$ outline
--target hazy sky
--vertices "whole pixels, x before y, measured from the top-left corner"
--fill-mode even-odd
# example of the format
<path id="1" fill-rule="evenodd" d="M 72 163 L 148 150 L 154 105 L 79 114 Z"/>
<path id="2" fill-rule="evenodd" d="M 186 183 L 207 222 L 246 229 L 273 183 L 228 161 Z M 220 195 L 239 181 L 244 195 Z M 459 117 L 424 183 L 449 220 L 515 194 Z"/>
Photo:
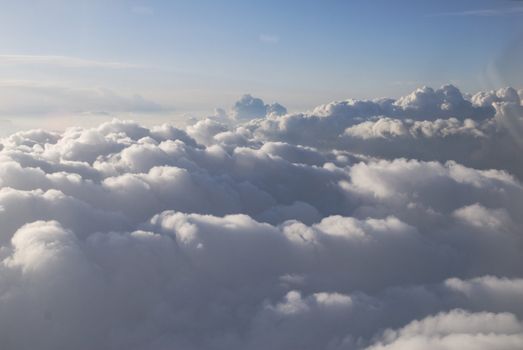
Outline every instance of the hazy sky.
<path id="1" fill-rule="evenodd" d="M 401 95 L 423 85 L 438 86 L 450 82 L 469 92 L 511 85 L 520 88 L 523 84 L 523 75 L 520 62 L 523 58 L 523 2 L 506 0 L 420 1 L 416 0 L 390 1 L 383 0 L 363 1 L 141 1 L 82 1 L 48 0 L 44 1 L 3 1 L 0 16 L 0 119 L 14 120 L 21 115 L 86 116 L 113 114 L 204 115 L 217 107 L 227 108 L 244 93 L 250 93 L 269 102 L 277 101 L 287 106 L 290 111 L 307 109 L 331 100 Z"/>

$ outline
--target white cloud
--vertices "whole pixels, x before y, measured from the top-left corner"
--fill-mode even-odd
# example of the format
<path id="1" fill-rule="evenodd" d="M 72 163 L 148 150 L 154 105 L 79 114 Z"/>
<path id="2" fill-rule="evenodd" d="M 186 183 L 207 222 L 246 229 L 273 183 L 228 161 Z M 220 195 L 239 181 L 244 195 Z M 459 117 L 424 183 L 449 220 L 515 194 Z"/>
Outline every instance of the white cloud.
<path id="1" fill-rule="evenodd" d="M 425 88 L 417 89 L 412 93 L 398 99 L 360 100 L 349 100 L 331 103 L 319 106 L 309 113 L 289 114 L 276 118 L 268 118 L 252 121 L 246 126 L 257 138 L 275 141 L 282 141 L 325 149 L 345 149 L 361 155 L 391 159 L 402 157 L 440 161 L 455 160 L 465 165 L 482 169 L 504 169 L 523 179 L 523 164 L 514 149 L 522 149 L 523 121 L 523 109 L 520 98 L 515 89 L 508 88 L 497 91 L 481 92 L 467 100 L 455 86 L 446 85 L 439 89 Z"/>
<path id="2" fill-rule="evenodd" d="M 523 324 L 516 319 L 513 314 L 507 313 L 500 314 L 482 313 L 470 314 L 460 310 L 454 310 L 448 313 L 440 314 L 418 321 L 414 321 L 398 331 L 389 331 L 384 334 L 384 341 L 380 344 L 368 348 L 369 350 L 420 349 L 506 349 L 518 349 L 523 343 Z"/>
<path id="3" fill-rule="evenodd" d="M 475 95 L 469 101 L 454 87 L 424 88 L 398 100 L 346 101 L 321 106 L 311 113 L 291 114 L 248 95 L 238 102 L 233 111 L 247 116 L 233 123 L 224 115 L 199 121 L 183 130 L 167 124 L 147 128 L 134 122 L 116 120 L 91 128 L 72 127 L 62 132 L 39 130 L 19 132 L 0 140 L 0 338 L 5 349 L 37 348 L 112 349 L 407 349 L 520 348 L 523 343 L 523 236 L 523 184 L 517 143 L 506 136 L 518 132 L 522 116 L 520 99 L 509 89 Z"/>
<path id="4" fill-rule="evenodd" d="M 262 118 L 268 115 L 276 116 L 280 116 L 288 113 L 285 107 L 278 103 L 269 104 L 265 104 L 262 99 L 254 97 L 248 94 L 241 96 L 241 99 L 236 102 L 235 103 L 232 109 L 232 117 L 237 120 L 243 121 L 251 119 Z"/>

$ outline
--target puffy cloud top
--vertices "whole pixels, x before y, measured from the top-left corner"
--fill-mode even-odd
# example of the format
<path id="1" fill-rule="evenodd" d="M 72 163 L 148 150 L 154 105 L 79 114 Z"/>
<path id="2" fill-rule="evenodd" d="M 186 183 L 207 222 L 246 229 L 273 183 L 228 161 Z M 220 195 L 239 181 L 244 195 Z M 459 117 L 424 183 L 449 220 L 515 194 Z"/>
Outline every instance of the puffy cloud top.
<path id="1" fill-rule="evenodd" d="M 477 119 L 482 119 L 492 117 L 495 112 L 490 103 L 478 103 L 484 99 L 476 96 L 472 99 L 475 104 L 465 99 L 459 89 L 452 85 L 445 85 L 436 90 L 429 87 L 423 87 L 416 90 L 411 93 L 396 100 L 390 99 L 366 100 L 367 101 L 351 100 L 331 103 L 317 107 L 312 114 L 323 116 L 343 116 L 353 118 L 362 118 L 374 116 L 405 117 L 420 120 L 430 120 L 440 118 L 458 117 L 464 119 L 468 118 Z"/>
<path id="2" fill-rule="evenodd" d="M 242 98 L 235 103 L 232 109 L 232 115 L 234 119 L 239 120 L 246 120 L 265 117 L 267 115 L 272 115 L 279 116 L 288 113 L 285 107 L 278 103 L 269 104 L 265 104 L 260 98 L 255 98 L 248 94 L 242 96 Z"/>
<path id="3" fill-rule="evenodd" d="M 520 349 L 523 345 L 523 194 L 520 134 L 523 116 L 520 96 L 512 89 L 480 93 L 467 99 L 452 85 L 438 89 L 422 88 L 400 99 L 337 102 L 318 107 L 312 113 L 288 114 L 279 104 L 270 105 L 246 95 L 236 105 L 238 123 L 234 125 L 207 118 L 183 130 L 167 124 L 149 128 L 130 121 L 115 120 L 93 128 L 71 128 L 61 132 L 38 130 L 19 132 L 0 140 L 0 337 L 3 349 L 370 349 Z"/>

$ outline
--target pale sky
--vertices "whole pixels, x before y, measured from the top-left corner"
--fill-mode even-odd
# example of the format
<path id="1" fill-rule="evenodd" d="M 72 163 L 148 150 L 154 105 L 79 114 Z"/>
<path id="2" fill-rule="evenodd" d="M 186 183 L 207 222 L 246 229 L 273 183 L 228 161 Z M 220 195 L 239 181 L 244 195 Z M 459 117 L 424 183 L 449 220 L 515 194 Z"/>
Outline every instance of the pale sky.
<path id="1" fill-rule="evenodd" d="M 242 94 L 249 93 L 271 103 L 277 101 L 292 111 L 307 110 L 321 103 L 349 98 L 397 97 L 423 85 L 437 87 L 450 82 L 467 92 L 508 86 L 523 87 L 523 2 L 504 0 L 422 1 L 412 0 L 334 1 L 162 1 L 35 0 L 31 1 L 3 1 L 0 16 L 0 120 L 30 124 L 37 118 L 48 117 L 59 123 L 86 121 L 109 116 L 161 119 L 165 118 L 204 117 L 218 107 L 228 109 Z"/>

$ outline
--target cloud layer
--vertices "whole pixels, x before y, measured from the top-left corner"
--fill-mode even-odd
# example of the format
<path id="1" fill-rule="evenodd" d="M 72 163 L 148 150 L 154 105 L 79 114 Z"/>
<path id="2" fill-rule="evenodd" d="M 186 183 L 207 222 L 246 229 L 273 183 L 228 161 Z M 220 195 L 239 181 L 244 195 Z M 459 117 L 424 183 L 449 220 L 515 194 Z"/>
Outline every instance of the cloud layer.
<path id="1" fill-rule="evenodd" d="M 232 108 L 236 122 L 221 123 L 219 118 L 204 119 L 184 130 L 166 124 L 148 128 L 133 122 L 116 120 L 91 129 L 71 128 L 63 132 L 36 130 L 18 132 L 0 141 L 0 338 L 4 349 L 402 349 L 520 349 L 523 344 L 523 184 L 523 165 L 520 159 L 523 111 L 519 92 L 511 88 L 467 96 L 451 85 L 438 89 L 422 88 L 400 99 L 332 102 L 302 114 L 288 114 L 284 107 L 246 95 Z"/>

